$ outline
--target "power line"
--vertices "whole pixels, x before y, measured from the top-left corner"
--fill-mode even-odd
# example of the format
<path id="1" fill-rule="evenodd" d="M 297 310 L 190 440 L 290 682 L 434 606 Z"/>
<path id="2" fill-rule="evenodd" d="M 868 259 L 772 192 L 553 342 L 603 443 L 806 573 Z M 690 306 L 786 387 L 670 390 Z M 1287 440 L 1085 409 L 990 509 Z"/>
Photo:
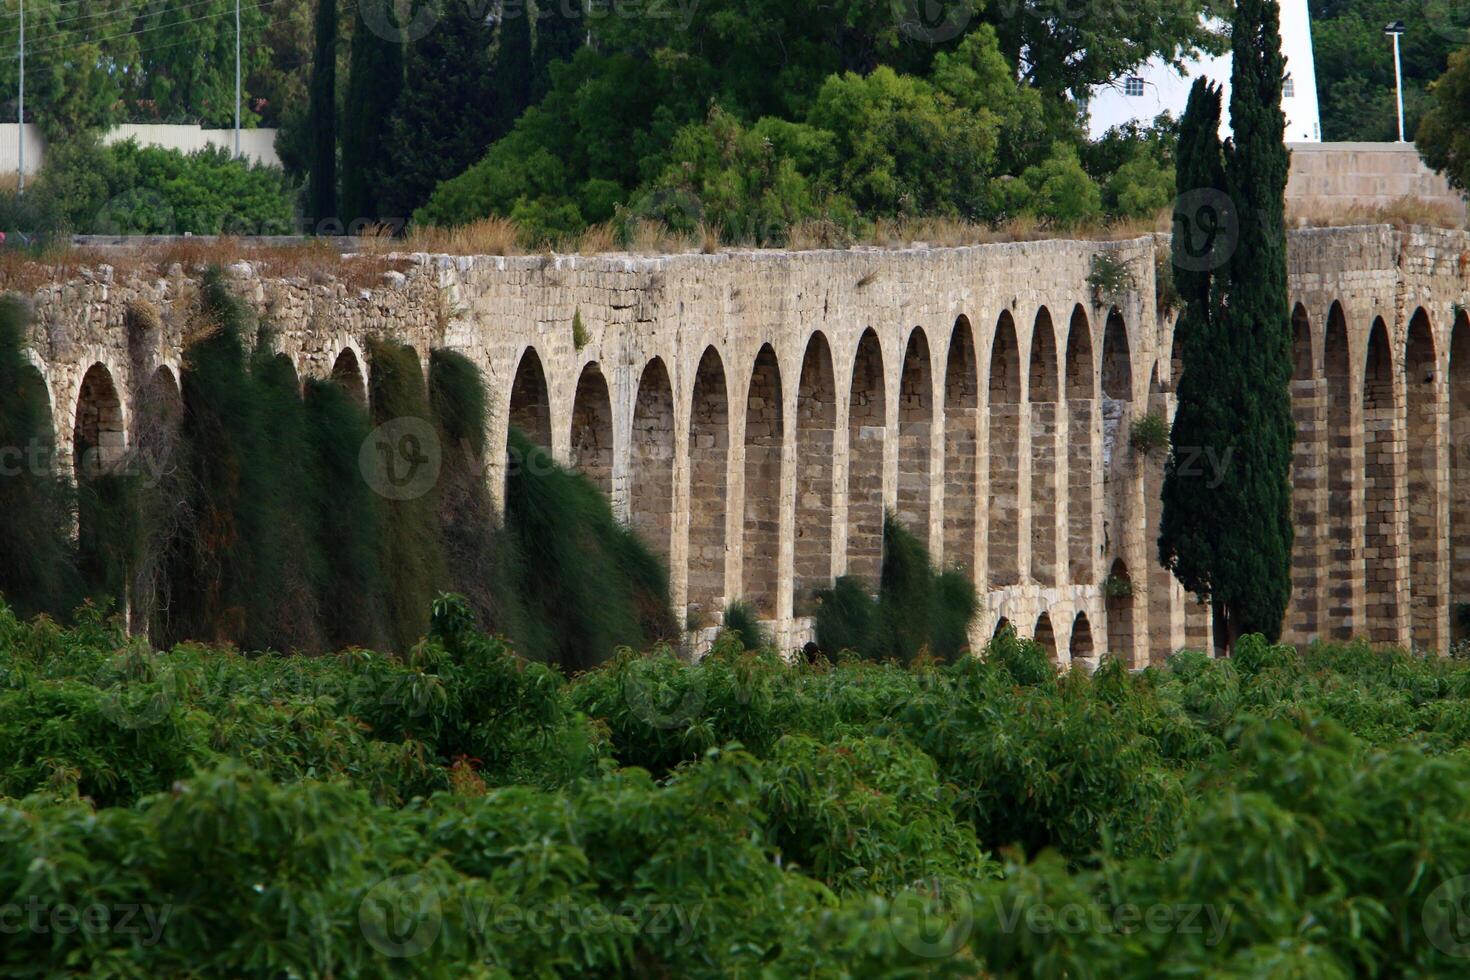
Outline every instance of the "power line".
<path id="1" fill-rule="evenodd" d="M 53 53 L 65 50 L 77 44 L 94 44 L 129 37 L 138 36 L 160 30 L 171 30 L 188 24 L 206 21 L 222 15 L 233 15 L 233 9 L 226 9 L 217 13 L 136 30 L 93 38 L 72 39 L 68 43 L 51 48 L 35 49 L 29 50 L 32 56 Z M 263 2 L 248 6 L 241 6 L 241 11 L 260 9 L 271 5 L 271 0 L 263 0 Z M 18 55 L 0 55 L 0 61 L 14 61 L 18 59 Z M 50 35 L 47 40 L 53 39 L 58 35 Z"/>

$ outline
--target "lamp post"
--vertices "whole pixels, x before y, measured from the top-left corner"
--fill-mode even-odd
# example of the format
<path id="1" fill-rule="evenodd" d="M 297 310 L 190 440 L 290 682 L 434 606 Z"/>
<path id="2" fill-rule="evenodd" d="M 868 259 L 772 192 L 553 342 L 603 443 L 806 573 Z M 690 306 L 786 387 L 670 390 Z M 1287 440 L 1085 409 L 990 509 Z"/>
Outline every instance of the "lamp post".
<path id="1" fill-rule="evenodd" d="M 1401 20 L 1397 20 L 1385 26 L 1383 33 L 1393 37 L 1395 72 L 1398 131 L 1398 139 L 1400 143 L 1405 142 L 1400 49 L 1400 36 L 1406 32 L 1405 23 Z"/>
<path id="2" fill-rule="evenodd" d="M 17 193 L 23 195 L 25 184 L 25 162 L 24 153 L 25 131 L 24 125 L 25 73 L 25 61 L 24 57 L 25 41 L 24 0 L 19 0 L 19 38 L 18 42 L 19 76 L 18 125 L 18 170 Z"/>
<path id="3" fill-rule="evenodd" d="M 240 159 L 240 0 L 235 0 L 235 159 Z"/>

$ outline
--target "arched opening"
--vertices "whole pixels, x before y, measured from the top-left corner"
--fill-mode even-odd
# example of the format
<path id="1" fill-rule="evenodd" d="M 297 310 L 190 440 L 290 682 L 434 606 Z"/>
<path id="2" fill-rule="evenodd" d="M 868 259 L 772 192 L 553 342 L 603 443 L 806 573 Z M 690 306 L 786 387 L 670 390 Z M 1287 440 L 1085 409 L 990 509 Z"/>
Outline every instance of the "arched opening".
<path id="1" fill-rule="evenodd" d="M 945 435 L 944 498 L 944 560 L 947 565 L 958 568 L 973 580 L 976 542 L 978 439 L 978 373 L 972 329 L 968 319 L 962 316 L 957 319 L 950 342 L 946 368 L 944 430 Z"/>
<path id="2" fill-rule="evenodd" d="M 916 327 L 910 336 L 902 368 L 898 414 L 899 453 L 898 466 L 897 510 L 900 522 L 924 544 L 930 546 L 930 513 L 932 406 L 932 381 L 929 345 L 923 330 Z"/>
<path id="3" fill-rule="evenodd" d="M 122 460 L 127 449 L 121 401 L 114 381 L 108 369 L 100 363 L 94 363 L 85 374 L 77 397 L 73 434 L 73 461 L 75 478 L 79 484 L 113 471 Z"/>
<path id="4" fill-rule="evenodd" d="M 726 539 L 728 480 L 729 409 L 724 367 L 718 352 L 711 346 L 706 349 L 699 364 L 694 383 L 689 425 L 690 479 L 690 497 L 687 622 L 711 625 L 717 622 L 725 602 Z"/>
<path id="5" fill-rule="evenodd" d="M 571 418 L 570 445 L 570 460 L 573 466 L 610 497 L 612 492 L 612 476 L 614 456 L 614 433 L 609 387 L 598 363 L 590 362 L 583 369 L 577 384 Z"/>
<path id="6" fill-rule="evenodd" d="M 1144 472 L 1146 534 L 1145 539 L 1145 559 L 1147 563 L 1149 659 L 1151 663 L 1163 663 L 1174 651 L 1172 604 L 1174 581 L 1172 574 L 1157 558 L 1157 546 L 1162 520 L 1162 491 L 1166 454 L 1162 452 L 1148 454 L 1141 462 Z M 1160 381 L 1157 363 L 1150 374 L 1148 412 L 1168 421 L 1169 417 L 1168 398 Z"/>
<path id="7" fill-rule="evenodd" d="M 825 335 L 816 331 L 809 341 L 802 364 L 797 399 L 796 509 L 794 527 L 795 599 L 801 612 L 809 612 L 816 591 L 832 586 L 833 463 L 836 420 L 836 394 L 831 352 Z"/>
<path id="8" fill-rule="evenodd" d="M 1437 532 L 1440 490 L 1438 477 L 1443 465 L 1438 421 L 1441 385 L 1437 373 L 1437 358 L 1431 325 L 1424 309 L 1418 309 L 1410 321 L 1405 350 L 1407 465 L 1407 489 L 1411 636 L 1413 645 L 1420 650 L 1437 649 L 1443 645 L 1439 632 L 1440 614 L 1446 603 L 1445 587 L 1440 578 L 1442 538 Z"/>
<path id="9" fill-rule="evenodd" d="M 782 390 L 779 366 L 773 348 L 768 344 L 761 348 L 754 365 L 747 398 L 745 440 L 745 510 L 743 550 L 742 596 L 763 619 L 774 619 L 777 613 L 781 470 L 783 438 Z"/>
<path id="10" fill-rule="evenodd" d="M 988 463 L 989 468 L 988 551 L 988 582 L 991 589 L 1018 584 L 1020 576 L 1019 557 L 1019 420 L 1021 387 L 1018 345 L 1013 320 L 1008 312 L 1003 312 L 998 321 L 992 348 L 989 377 Z"/>
<path id="11" fill-rule="evenodd" d="M 534 444 L 549 452 L 552 447 L 549 397 L 545 374 L 539 357 L 534 349 L 528 347 L 523 354 L 515 374 L 511 388 L 509 414 L 509 425 L 520 429 Z"/>
<path id="12" fill-rule="evenodd" d="M 1094 642 L 1088 618 L 1084 612 L 1078 612 L 1073 622 L 1069 644 L 1069 660 L 1074 664 L 1081 662 L 1092 662 L 1095 658 Z"/>
<path id="13" fill-rule="evenodd" d="M 1049 311 L 1043 306 L 1038 313 L 1033 326 L 1029 371 L 1028 395 L 1030 407 L 1031 519 L 1030 575 L 1033 581 L 1048 586 L 1057 584 L 1057 524 L 1058 456 L 1057 452 L 1059 381 L 1055 333 Z"/>
<path id="14" fill-rule="evenodd" d="M 884 494 L 883 485 L 884 447 L 886 436 L 886 396 L 881 346 L 876 334 L 869 328 L 861 337 L 854 362 L 849 407 L 849 431 L 847 573 L 860 578 L 877 590 L 882 551 Z"/>
<path id="15" fill-rule="evenodd" d="M 1095 474 L 1092 434 L 1095 421 L 1094 362 L 1089 323 L 1084 308 L 1080 304 L 1073 310 L 1067 343 L 1066 364 L 1066 393 L 1069 415 L 1067 465 L 1068 499 L 1068 550 L 1069 581 L 1073 584 L 1088 584 L 1094 582 L 1093 501 Z"/>
<path id="16" fill-rule="evenodd" d="M 1184 332 L 1179 327 L 1179 321 L 1176 320 L 1172 331 L 1170 353 L 1170 370 L 1168 390 L 1177 392 L 1184 370 Z"/>
<path id="17" fill-rule="evenodd" d="M 1102 374 L 1102 389 L 1106 398 L 1125 402 L 1131 400 L 1133 389 L 1130 348 L 1126 326 L 1119 311 L 1114 307 L 1109 313 L 1105 329 Z"/>
<path id="18" fill-rule="evenodd" d="M 1326 439 L 1327 507 L 1324 523 L 1327 556 L 1323 574 L 1326 585 L 1327 607 L 1323 630 L 1331 639 L 1350 640 L 1356 626 L 1354 597 L 1359 571 L 1356 565 L 1360 502 L 1354 498 L 1354 487 L 1357 477 L 1352 455 L 1362 435 L 1354 424 L 1351 358 L 1346 323 L 1341 306 L 1335 302 L 1330 309 L 1324 341 L 1323 370 L 1326 393 Z"/>
<path id="19" fill-rule="evenodd" d="M 1045 652 L 1050 662 L 1055 665 L 1059 664 L 1056 640 L 1051 620 L 1048 613 L 1043 612 L 1038 618 L 1033 633 L 1033 639 Z"/>
<path id="20" fill-rule="evenodd" d="M 22 454 L 19 464 L 23 466 L 29 475 L 36 478 L 53 475 L 53 469 L 57 435 L 54 408 L 46 381 L 40 370 L 33 364 L 27 364 L 22 368 L 17 395 L 17 405 L 35 406 L 41 409 L 43 417 L 35 421 L 39 441 L 28 446 L 14 447 L 12 451 L 19 450 Z"/>
<path id="21" fill-rule="evenodd" d="M 1470 566 L 1470 315 L 1461 310 L 1456 316 L 1450 341 L 1449 384 L 1449 547 L 1450 563 L 1449 599 L 1451 635 L 1455 642 L 1470 638 Z"/>
<path id="22" fill-rule="evenodd" d="M 330 378 L 342 386 L 355 403 L 366 410 L 367 404 L 367 392 L 365 372 L 357 354 L 350 348 L 344 348 L 335 359 L 331 372 Z"/>
<path id="23" fill-rule="evenodd" d="M 1132 411 L 1132 386 L 1131 356 L 1126 328 L 1120 314 L 1115 308 L 1109 313 L 1104 332 L 1103 355 L 1101 370 L 1102 406 L 1102 457 L 1105 468 L 1103 476 L 1106 481 L 1112 478 L 1112 469 L 1126 452 L 1127 423 Z"/>
<path id="24" fill-rule="evenodd" d="M 122 403 L 108 368 L 96 362 L 85 372 L 76 401 L 73 434 L 73 465 L 77 491 L 76 522 L 78 567 L 91 596 L 112 599 L 125 609 L 130 572 L 118 532 L 127 502 L 115 477 L 123 464 L 126 447 Z"/>
<path id="25" fill-rule="evenodd" d="M 1293 368 L 1290 389 L 1293 417 L 1296 429 L 1292 468 L 1294 540 L 1292 558 L 1292 596 L 1288 619 L 1289 631 L 1302 641 L 1317 637 L 1320 628 L 1318 605 L 1319 589 L 1317 524 L 1321 439 L 1317 418 L 1320 407 L 1314 368 L 1310 321 L 1304 307 L 1297 303 L 1292 315 L 1293 343 Z"/>
<path id="26" fill-rule="evenodd" d="M 1126 565 L 1120 558 L 1113 562 L 1104 586 L 1107 627 L 1108 652 L 1128 663 L 1133 662 L 1134 642 L 1134 599 L 1132 582 Z"/>
<path id="27" fill-rule="evenodd" d="M 1398 642 L 1397 625 L 1400 613 L 1397 588 L 1403 571 L 1395 527 L 1402 502 L 1399 494 L 1396 454 L 1402 448 L 1397 438 L 1393 383 L 1393 357 L 1386 327 L 1381 317 L 1374 322 L 1370 335 L 1365 363 L 1363 389 L 1363 478 L 1365 517 L 1364 559 L 1366 591 L 1365 625 L 1368 638 L 1377 644 Z"/>
<path id="28" fill-rule="evenodd" d="M 1003 616 L 998 619 L 992 634 L 992 640 L 998 638 L 1007 631 L 1013 631 L 1012 625 L 1008 618 Z"/>
<path id="29" fill-rule="evenodd" d="M 645 367 L 640 380 L 634 409 L 630 471 L 630 524 L 660 560 L 667 563 L 670 552 L 673 501 L 674 407 L 671 383 L 663 361 L 655 356 Z"/>
<path id="30" fill-rule="evenodd" d="M 133 451 L 142 480 L 138 501 L 141 526 L 146 537 L 139 548 L 129 584 L 129 614 L 132 631 L 140 633 L 149 629 L 155 610 L 166 603 L 167 577 L 165 573 L 166 550 L 191 520 L 183 484 L 180 434 L 184 408 L 178 381 L 170 367 L 159 366 L 138 395 L 133 415 Z"/>

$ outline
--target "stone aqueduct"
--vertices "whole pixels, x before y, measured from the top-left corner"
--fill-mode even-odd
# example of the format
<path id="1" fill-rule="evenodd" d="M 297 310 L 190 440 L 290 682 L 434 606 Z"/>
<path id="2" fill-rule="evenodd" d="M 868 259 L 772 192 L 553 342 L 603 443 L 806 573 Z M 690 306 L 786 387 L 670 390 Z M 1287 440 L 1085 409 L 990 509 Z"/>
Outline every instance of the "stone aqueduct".
<path id="1" fill-rule="evenodd" d="M 1183 646 L 1211 646 L 1209 617 L 1154 560 L 1162 454 L 1141 455 L 1129 446 L 1129 421 L 1149 412 L 1171 416 L 1180 366 L 1172 322 L 1156 300 L 1156 254 L 1168 242 L 1146 238 L 1122 242 L 1055 241 L 967 247 L 635 257 L 413 257 L 363 286 L 346 277 L 264 278 L 246 263 L 231 268 L 238 289 L 276 328 L 273 342 L 301 376 L 338 377 L 361 397 L 368 381 L 367 339 L 382 335 L 414 347 L 425 367 L 432 348 L 453 347 L 478 362 L 492 392 L 491 445 L 503 445 L 512 422 L 604 487 L 614 506 L 668 560 L 676 609 L 693 627 L 716 622 L 725 601 L 745 597 L 790 645 L 808 632 L 813 591 L 842 573 L 877 576 L 883 508 L 892 508 L 944 564 L 966 569 L 982 595 L 977 641 L 1007 622 L 1050 647 L 1063 662 L 1113 651 L 1141 665 Z M 1470 235 L 1379 226 L 1294 231 L 1289 244 L 1295 361 L 1292 395 L 1299 431 L 1294 472 L 1297 536 L 1288 640 L 1353 636 L 1442 650 L 1449 644 L 1452 606 L 1470 599 L 1470 364 Z M 103 265 L 37 289 L 29 353 L 50 394 L 61 466 L 112 466 L 133 443 L 133 418 L 150 393 L 174 398 L 195 280 L 175 267 L 164 278 L 127 276 Z M 1129 264 L 1136 286 L 1112 297 L 1095 297 L 1087 279 L 1100 252 Z M 502 485 L 505 459 L 497 453 L 487 474 L 493 491 Z M 1202 453 L 1199 465 L 1229 465 Z"/>

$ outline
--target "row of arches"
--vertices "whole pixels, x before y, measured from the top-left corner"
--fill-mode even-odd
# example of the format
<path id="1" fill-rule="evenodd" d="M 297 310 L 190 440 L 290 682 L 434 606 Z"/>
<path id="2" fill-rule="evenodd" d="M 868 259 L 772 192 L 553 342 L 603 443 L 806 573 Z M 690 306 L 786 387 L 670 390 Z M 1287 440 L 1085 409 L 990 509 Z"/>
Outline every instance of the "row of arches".
<path id="1" fill-rule="evenodd" d="M 1054 665 L 1084 664 L 1092 667 L 1096 667 L 1100 653 L 1095 644 L 1090 621 L 1085 611 L 1079 611 L 1072 617 L 1065 644 L 1059 644 L 1057 631 L 1054 626 L 1051 611 L 1042 611 L 1027 634 L 1007 617 L 1002 616 L 997 621 L 992 636 L 998 637 L 1007 630 L 1015 630 L 1020 636 L 1027 636 L 1040 646 Z M 1060 656 L 1063 648 L 1067 654 L 1065 660 Z"/>
<path id="2" fill-rule="evenodd" d="M 846 362 L 823 331 L 813 331 L 791 372 L 797 388 L 790 398 L 781 359 L 770 342 L 759 346 L 744 377 L 715 344 L 702 350 L 681 412 L 669 366 L 657 355 L 640 367 L 632 400 L 626 473 L 617 472 L 615 412 L 603 366 L 594 360 L 582 366 L 570 407 L 569 460 L 626 507 L 625 517 L 663 559 L 674 556 L 676 447 L 687 439 L 688 503 L 685 549 L 687 617 L 691 623 L 712 622 L 729 600 L 744 599 L 763 619 L 810 612 L 813 595 L 843 573 L 877 582 L 881 563 L 885 503 L 946 565 L 964 570 L 985 590 L 1032 582 L 1047 586 L 1094 582 L 1096 499 L 1102 468 L 1090 448 L 1099 416 L 1096 399 L 1129 400 L 1132 380 L 1127 329 L 1116 309 L 1107 318 L 1100 375 L 1094 358 L 1092 330 L 1086 311 L 1078 305 L 1060 332 L 1045 307 L 1033 318 L 1025 348 L 1011 312 L 1001 314 L 989 344 L 981 348 L 969 320 L 961 315 L 939 345 L 919 326 L 906 334 L 893 393 L 880 335 L 865 329 Z M 546 370 L 535 347 L 526 347 L 510 382 L 509 421 L 549 450 L 554 444 Z M 1085 448 L 1067 453 L 1064 440 L 1081 442 Z M 852 364 L 839 378 L 838 364 Z"/>
<path id="3" fill-rule="evenodd" d="M 1382 316 L 1375 317 L 1359 341 L 1349 329 L 1341 303 L 1333 303 L 1319 332 L 1302 305 L 1294 308 L 1292 400 L 1297 433 L 1293 465 L 1293 509 L 1297 534 L 1293 552 L 1294 593 L 1287 634 L 1294 639 L 1365 637 L 1377 643 L 1410 643 L 1422 649 L 1447 649 L 1452 605 L 1465 600 L 1470 581 L 1470 496 L 1463 488 L 1470 473 L 1464 458 L 1470 431 L 1470 321 L 1458 310 L 1448 331 L 1437 334 L 1426 309 L 1415 309 L 1398 344 Z"/>

